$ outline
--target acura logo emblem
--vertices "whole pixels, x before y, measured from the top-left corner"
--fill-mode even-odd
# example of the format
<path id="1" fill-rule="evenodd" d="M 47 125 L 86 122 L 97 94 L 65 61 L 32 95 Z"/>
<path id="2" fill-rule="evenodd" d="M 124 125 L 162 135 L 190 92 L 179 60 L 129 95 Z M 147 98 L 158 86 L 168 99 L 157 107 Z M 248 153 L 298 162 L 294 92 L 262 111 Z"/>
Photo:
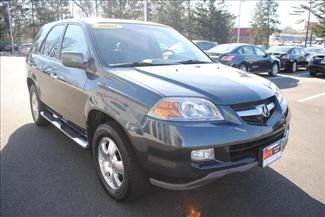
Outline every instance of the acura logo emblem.
<path id="1" fill-rule="evenodd" d="M 268 108 L 264 103 L 262 106 L 261 104 L 261 112 L 264 117 L 269 117 L 270 116 L 270 112 Z"/>

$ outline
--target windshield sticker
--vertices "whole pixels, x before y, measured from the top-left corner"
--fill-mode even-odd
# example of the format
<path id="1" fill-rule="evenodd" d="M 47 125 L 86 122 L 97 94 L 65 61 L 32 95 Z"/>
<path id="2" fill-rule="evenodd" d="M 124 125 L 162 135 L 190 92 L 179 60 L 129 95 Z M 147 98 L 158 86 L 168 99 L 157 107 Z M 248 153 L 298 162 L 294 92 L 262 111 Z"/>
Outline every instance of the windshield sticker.
<path id="1" fill-rule="evenodd" d="M 92 24 L 92 27 L 98 29 L 118 29 L 123 28 L 122 25 L 111 23 L 96 23 Z"/>

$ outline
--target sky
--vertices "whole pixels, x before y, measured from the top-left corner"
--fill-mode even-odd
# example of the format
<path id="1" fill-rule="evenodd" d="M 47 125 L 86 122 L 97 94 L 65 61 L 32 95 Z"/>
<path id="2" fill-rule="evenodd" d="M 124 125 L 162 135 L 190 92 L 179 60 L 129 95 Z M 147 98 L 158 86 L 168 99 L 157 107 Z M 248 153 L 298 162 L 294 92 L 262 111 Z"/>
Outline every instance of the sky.
<path id="1" fill-rule="evenodd" d="M 279 5 L 278 10 L 279 19 L 280 23 L 280 29 L 285 28 L 283 27 L 290 26 L 299 31 L 303 31 L 305 23 L 296 24 L 298 20 L 307 19 L 308 15 L 307 14 L 298 16 L 289 14 L 293 12 L 293 6 L 299 6 L 300 4 L 304 4 L 309 1 L 303 0 L 277 0 Z M 254 11 L 257 0 L 241 0 L 241 12 L 240 27 L 249 27 Z M 240 0 L 225 0 L 226 4 L 228 8 L 234 15 L 238 16 L 239 12 L 239 6 Z M 311 15 L 311 22 L 317 21 L 315 17 Z M 238 17 L 235 24 L 236 28 L 238 25 Z"/>

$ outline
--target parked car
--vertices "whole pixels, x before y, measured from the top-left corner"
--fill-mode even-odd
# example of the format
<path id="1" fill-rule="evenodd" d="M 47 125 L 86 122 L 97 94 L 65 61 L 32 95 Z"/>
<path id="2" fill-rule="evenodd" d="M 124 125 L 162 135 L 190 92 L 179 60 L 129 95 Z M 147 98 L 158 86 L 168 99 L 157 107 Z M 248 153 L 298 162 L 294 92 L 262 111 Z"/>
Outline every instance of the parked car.
<path id="1" fill-rule="evenodd" d="M 23 43 L 19 45 L 18 46 L 18 52 L 23 55 L 27 55 L 29 51 L 32 46 L 32 43 Z"/>
<path id="2" fill-rule="evenodd" d="M 232 43 L 230 44 L 222 44 L 215 47 L 211 49 L 206 52 L 212 59 L 226 65 L 234 67 L 246 72 L 254 72 L 252 73 L 267 72 L 272 76 L 276 76 L 280 68 L 280 64 L 279 60 L 269 55 L 261 48 L 255 45 L 247 44 Z"/>
<path id="3" fill-rule="evenodd" d="M 210 41 L 202 40 L 193 40 L 193 41 L 198 47 L 204 51 L 206 51 L 218 45 L 218 44 L 219 43 Z"/>
<path id="4" fill-rule="evenodd" d="M 281 70 L 285 69 L 287 71 L 291 72 L 295 72 L 300 68 L 298 67 L 302 66 L 306 67 L 308 63 L 307 58 L 306 60 L 307 54 L 303 48 L 299 47 L 283 46 L 273 46 L 267 50 L 267 53 L 279 59 L 281 63 Z"/>
<path id="5" fill-rule="evenodd" d="M 12 52 L 12 46 L 13 45 L 9 44 L 5 46 L 4 45 L 3 51 L 8 52 Z M 13 44 L 14 48 L 14 51 L 17 51 L 18 48 L 16 44 Z"/>
<path id="6" fill-rule="evenodd" d="M 307 68 L 310 74 L 310 76 L 314 76 L 318 73 L 325 73 L 325 52 L 322 52 L 324 53 L 314 54 L 310 55 L 309 60 L 309 62 Z"/>
<path id="7" fill-rule="evenodd" d="M 325 52 L 325 48 L 313 47 L 309 47 L 304 49 L 307 55 L 310 56 L 308 55 L 319 54 L 324 54 Z"/>
<path id="8" fill-rule="evenodd" d="M 80 146 L 91 150 L 100 181 L 110 196 L 119 201 L 137 197 L 145 192 L 150 183 L 160 187 L 175 190 L 193 189 L 208 183 L 227 174 L 246 171 L 257 166 L 265 167 L 280 158 L 286 146 L 288 139 L 290 116 L 287 101 L 283 98 L 275 84 L 263 78 L 234 69 L 212 61 L 207 55 L 175 30 L 167 26 L 158 24 L 125 20 L 99 19 L 72 19 L 46 24 L 37 35 L 32 48 L 27 57 L 27 83 L 30 95 L 30 102 L 32 117 L 36 125 L 42 126 L 51 123 Z"/>

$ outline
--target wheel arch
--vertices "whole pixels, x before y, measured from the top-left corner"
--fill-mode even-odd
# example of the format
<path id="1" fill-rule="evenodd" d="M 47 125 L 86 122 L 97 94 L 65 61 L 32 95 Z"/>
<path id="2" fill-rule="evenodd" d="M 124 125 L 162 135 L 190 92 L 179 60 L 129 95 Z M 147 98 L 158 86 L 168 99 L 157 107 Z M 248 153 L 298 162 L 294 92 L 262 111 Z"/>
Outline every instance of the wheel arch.
<path id="1" fill-rule="evenodd" d="M 125 135 L 128 140 L 131 141 L 129 137 L 129 134 L 127 130 L 114 118 L 112 116 L 101 110 L 96 108 L 94 108 L 88 111 L 86 122 L 86 129 L 87 137 L 89 144 L 90 149 L 92 150 L 93 137 L 96 130 L 100 125 L 109 122 L 114 123 L 115 125 L 119 127 L 119 128 Z"/>

